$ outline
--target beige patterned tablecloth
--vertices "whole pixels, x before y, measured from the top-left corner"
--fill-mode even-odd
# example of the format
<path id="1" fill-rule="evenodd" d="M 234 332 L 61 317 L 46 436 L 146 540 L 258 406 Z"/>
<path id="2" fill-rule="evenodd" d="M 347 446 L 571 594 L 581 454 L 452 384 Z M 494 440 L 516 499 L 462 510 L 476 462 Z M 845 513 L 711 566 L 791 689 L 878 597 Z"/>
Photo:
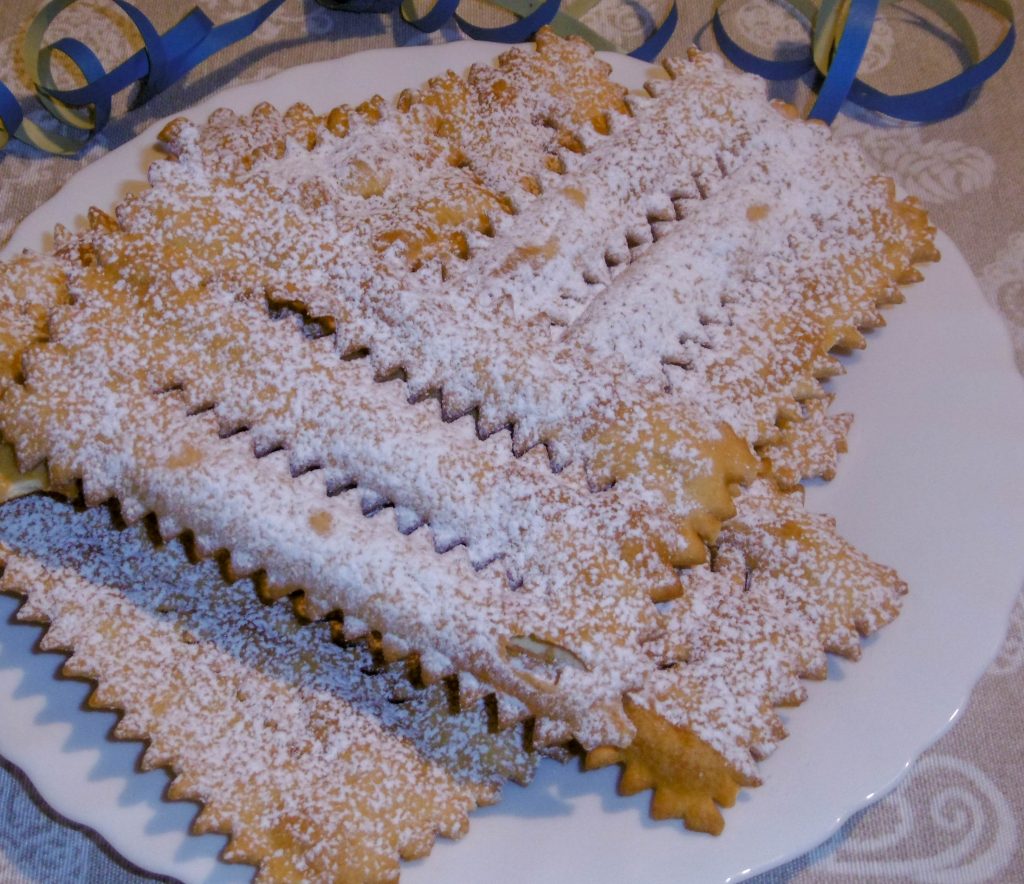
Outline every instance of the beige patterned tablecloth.
<path id="1" fill-rule="evenodd" d="M 756 879 L 759 883 L 785 881 L 1024 882 L 1024 605 L 1019 600 L 1008 624 L 1008 636 L 957 725 L 920 758 L 894 793 L 850 819 L 836 836 L 807 855 Z M 1021 50 L 960 117 L 930 126 L 881 125 L 859 114 L 842 115 L 835 125 L 840 135 L 857 139 L 878 167 L 892 173 L 907 190 L 923 198 L 935 222 L 960 246 L 987 296 L 1004 319 L 1014 342 L 1018 365 L 1024 371 L 1024 54 Z M 292 66 L 378 47 L 443 41 L 459 38 L 451 25 L 430 38 L 407 26 L 397 14 L 361 15 L 332 13 L 310 0 L 289 0 L 254 36 L 210 60 L 144 108 L 128 112 L 123 103 L 112 124 L 76 159 L 46 158 L 19 145 L 0 154 L 0 244 L 7 239 L 19 221 L 58 190 L 75 171 L 131 138 L 155 119 L 171 114 L 230 84 L 256 80 Z M 0 757 L 0 882 L 119 882 L 155 880 L 126 864 L 93 833 L 56 818 L 17 769 Z M 923 84 L 955 63 L 955 55 L 934 37 L 926 44 L 911 14 L 905 12 L 876 27 L 862 71 L 870 71 L 882 86 Z M 74 33 L 110 64 L 124 57 L 134 38 L 108 0 L 86 0 L 59 20 L 60 28 Z M 757 43 L 800 38 L 799 25 L 774 11 L 770 0 L 734 0 L 730 7 L 737 33 Z M 4 0 L 0 8 L 0 78 L 19 93 L 28 91 L 17 60 L 19 35 L 42 0 Z M 678 54 L 696 39 L 706 48 L 714 45 L 706 29 L 711 0 L 679 0 L 681 22 L 665 54 Z M 634 42 L 643 26 L 632 4 L 606 0 L 586 20 L 605 34 Z M 193 0 L 135 0 L 163 30 L 193 6 Z M 223 21 L 258 6 L 257 0 L 201 0 L 214 21 Z M 996 23 L 981 14 L 976 21 L 983 38 L 997 34 Z M 1024 19 L 1024 0 L 1012 0 L 1019 20 Z M 1024 495 L 1024 476 L 1007 476 Z M 659 0 L 643 0 L 657 14 Z M 777 94 L 800 99 L 783 86 Z M 1019 559 L 1024 574 L 1024 537 Z"/>

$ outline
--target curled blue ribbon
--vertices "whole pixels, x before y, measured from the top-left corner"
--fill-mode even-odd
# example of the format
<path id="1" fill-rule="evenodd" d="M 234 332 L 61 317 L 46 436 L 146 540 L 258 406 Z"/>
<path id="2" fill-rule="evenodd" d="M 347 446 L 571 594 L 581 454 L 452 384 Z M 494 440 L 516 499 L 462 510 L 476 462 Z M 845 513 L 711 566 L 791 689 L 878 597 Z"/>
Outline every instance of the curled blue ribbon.
<path id="1" fill-rule="evenodd" d="M 194 9 L 162 36 L 158 34 L 150 21 L 136 8 L 124 0 L 113 0 L 129 17 L 143 39 L 144 47 L 108 74 L 98 78 L 90 77 L 81 62 L 82 55 L 66 52 L 79 69 L 88 83 L 84 87 L 68 90 L 40 87 L 48 96 L 69 105 L 87 105 L 111 96 L 136 81 L 145 81 L 135 104 L 141 104 L 183 77 L 194 67 L 209 57 L 250 34 L 283 4 L 284 0 L 269 0 L 247 15 L 216 27 L 200 9 Z M 64 5 L 69 5 L 66 0 L 57 0 Z"/>
<path id="2" fill-rule="evenodd" d="M 817 69 L 822 77 L 818 96 L 808 115 L 831 123 L 845 101 L 900 119 L 925 123 L 942 119 L 961 111 L 977 88 L 1000 69 L 1010 55 L 1015 41 L 1015 22 L 1008 0 L 977 0 L 1009 23 L 1006 32 L 992 52 L 982 58 L 967 20 L 951 0 L 918 0 L 938 15 L 957 33 L 972 61 L 961 73 L 932 87 L 905 94 L 886 94 L 855 77 L 880 9 L 896 0 L 823 0 L 818 8 L 812 0 L 787 0 L 790 7 L 812 23 L 811 44 L 799 58 L 781 61 L 763 58 L 741 47 L 727 32 L 719 10 L 725 0 L 717 0 L 711 24 L 721 49 L 739 67 L 769 79 L 795 79 Z M 49 0 L 28 28 L 23 52 L 28 70 L 34 74 L 39 99 L 55 118 L 71 127 L 90 133 L 98 132 L 109 121 L 112 96 L 135 82 L 142 83 L 135 104 L 142 104 L 186 75 L 195 66 L 221 50 L 252 34 L 286 0 L 267 0 L 251 12 L 217 26 L 197 7 L 161 36 L 146 16 L 127 0 L 113 0 L 139 33 L 144 47 L 108 73 L 90 47 L 71 37 L 41 48 L 42 38 L 49 23 L 76 0 Z M 438 0 L 428 12 L 418 17 L 407 0 L 402 3 L 402 14 L 410 24 L 425 32 L 436 31 L 452 19 L 470 38 L 512 43 L 525 41 L 543 25 L 569 22 L 602 49 L 610 45 L 561 11 L 561 0 L 543 0 L 533 9 L 522 0 L 494 0 L 516 14 L 518 21 L 499 27 L 478 27 L 457 13 L 461 0 Z M 0 149 L 11 136 L 53 153 L 75 153 L 88 141 L 48 132 L 26 118 L 15 95 L 0 81 Z M 678 10 L 673 2 L 665 19 L 642 45 L 628 54 L 650 62 L 662 51 L 678 23 Z M 52 56 L 58 52 L 68 59 L 86 83 L 75 89 L 57 89 L 52 74 Z M 379 12 L 392 9 L 402 0 L 340 0 L 328 4 L 335 9 Z"/>
<path id="3" fill-rule="evenodd" d="M 203 60 L 250 34 L 283 4 L 284 0 L 267 0 L 252 12 L 217 27 L 200 9 L 194 9 L 161 36 L 147 17 L 127 0 L 112 0 L 130 20 L 142 39 L 143 48 L 108 73 L 90 48 L 75 38 L 65 38 L 45 47 L 39 47 L 48 24 L 76 0 L 50 0 L 31 23 L 26 34 L 23 55 L 28 71 L 34 76 L 38 98 L 54 117 L 72 127 L 95 134 L 109 121 L 112 96 L 137 81 L 142 83 L 135 105 L 142 104 L 181 78 Z M 48 132 L 26 119 L 17 100 L 6 86 L 0 82 L 0 148 L 12 136 L 48 152 L 69 154 L 81 149 L 87 141 Z M 71 62 L 85 82 L 83 88 L 59 89 L 55 86 L 51 66 L 54 53 L 61 53 Z M 91 113 L 79 110 L 91 106 Z"/>
<path id="4" fill-rule="evenodd" d="M 425 14 L 417 15 L 411 0 L 400 0 L 401 13 L 406 22 L 426 33 L 434 32 L 452 19 L 467 36 L 474 39 L 506 43 L 517 43 L 527 41 L 542 27 L 551 24 L 556 33 L 564 33 L 566 24 L 570 25 L 570 32 L 585 37 L 596 49 L 615 50 L 615 46 L 561 11 L 562 0 L 544 0 L 533 10 L 520 0 L 493 0 L 494 4 L 514 14 L 519 20 L 508 25 L 493 27 L 485 27 L 472 24 L 456 12 L 461 0 L 437 0 Z M 640 60 L 651 62 L 664 48 L 678 24 L 678 10 L 674 0 L 665 19 L 643 43 L 628 54 Z"/>
<path id="5" fill-rule="evenodd" d="M 251 12 L 216 27 L 199 7 L 192 10 L 162 36 L 140 10 L 127 0 L 112 0 L 126 16 L 141 37 L 143 48 L 112 70 L 107 72 L 93 51 L 78 39 L 64 38 L 44 47 L 41 42 L 49 23 L 77 0 L 48 0 L 29 26 L 22 51 L 25 63 L 36 84 L 37 98 L 57 120 L 88 135 L 76 139 L 45 130 L 26 118 L 18 101 L 7 87 L 0 81 L 0 149 L 13 137 L 51 153 L 71 154 L 81 149 L 109 121 L 112 96 L 136 82 L 142 84 L 134 102 L 137 107 L 177 81 L 208 57 L 252 34 L 286 0 L 267 0 Z M 403 7 L 403 16 L 418 29 L 431 33 L 453 19 L 470 38 L 510 43 L 523 42 L 560 15 L 561 0 L 543 0 L 537 8 L 517 13 L 517 22 L 494 29 L 477 26 L 458 15 L 459 0 L 439 0 L 425 15 L 417 17 Z M 664 46 L 676 26 L 678 15 L 674 3 L 668 16 L 645 43 L 630 55 L 651 61 Z M 86 84 L 75 89 L 58 89 L 52 75 L 52 57 L 56 52 L 66 57 Z M 402 0 L 323 0 L 328 7 L 345 11 L 387 12 Z"/>
<path id="6" fill-rule="evenodd" d="M 964 109 L 974 91 L 999 70 L 1009 57 L 1015 42 L 1015 23 L 1012 9 L 1006 0 L 977 0 L 1008 23 L 1006 32 L 988 55 L 981 58 L 971 26 L 951 0 L 919 0 L 947 23 L 963 43 L 971 62 L 962 72 L 932 87 L 904 94 L 886 93 L 863 82 L 856 74 L 868 44 L 872 28 L 881 7 L 894 4 L 895 0 L 823 0 L 819 9 L 809 0 L 787 0 L 788 7 L 811 22 L 811 43 L 806 52 L 795 59 L 777 60 L 764 58 L 740 46 L 727 31 L 721 16 L 721 7 L 726 0 L 718 0 L 712 19 L 712 28 L 721 50 L 737 67 L 770 80 L 796 79 L 817 69 L 823 78 L 808 117 L 831 123 L 845 101 L 897 119 L 915 122 L 934 122 L 954 115 Z"/>
<path id="7" fill-rule="evenodd" d="M 514 23 L 499 27 L 483 27 L 474 25 L 455 13 L 454 18 L 461 30 L 473 39 L 507 43 L 518 43 L 526 40 L 542 27 L 550 23 L 558 12 L 561 5 L 561 0 L 545 0 L 536 9 Z"/>

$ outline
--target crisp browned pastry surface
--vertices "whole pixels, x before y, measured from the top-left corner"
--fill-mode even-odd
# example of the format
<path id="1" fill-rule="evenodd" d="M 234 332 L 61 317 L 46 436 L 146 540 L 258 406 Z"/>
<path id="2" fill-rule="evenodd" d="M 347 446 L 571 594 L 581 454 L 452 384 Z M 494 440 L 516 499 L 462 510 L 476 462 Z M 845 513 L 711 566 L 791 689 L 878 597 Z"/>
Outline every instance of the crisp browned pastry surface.
<path id="1" fill-rule="evenodd" d="M 285 601 L 265 606 L 246 583 L 226 584 L 213 561 L 190 565 L 181 548 L 156 549 L 142 526 L 117 531 L 104 508 L 81 512 L 51 498 L 33 497 L 8 503 L 0 520 L 1 588 L 26 596 L 18 619 L 48 624 L 42 648 L 72 652 L 63 673 L 97 681 L 89 705 L 121 711 L 116 737 L 147 741 L 143 767 L 167 766 L 173 773 L 169 797 L 195 800 L 204 805 L 193 829 L 230 834 L 225 859 L 257 865 L 262 880 L 383 880 L 397 877 L 399 859 L 426 855 L 436 834 L 457 837 L 465 832 L 467 811 L 496 800 L 503 780 L 528 781 L 534 767 L 521 727 L 494 733 L 483 706 L 454 715 L 444 685 L 413 691 L 400 664 L 383 668 L 363 645 L 334 645 L 329 623 L 301 625 Z"/>
<path id="2" fill-rule="evenodd" d="M 129 524 L 152 512 L 165 539 L 188 531 L 198 555 L 222 554 L 232 575 L 255 575 L 265 597 L 300 591 L 309 617 L 340 614 L 345 638 L 367 642 L 389 660 L 406 659 L 423 683 L 454 677 L 463 708 L 490 694 L 502 729 L 531 719 L 535 746 L 555 751 L 574 738 L 590 764 L 624 763 L 623 790 L 654 788 L 653 812 L 713 832 L 741 786 L 759 783 L 757 764 L 784 735 L 774 707 L 803 699 L 799 678 L 823 676 L 825 651 L 857 656 L 860 637 L 895 617 L 904 585 L 893 572 L 867 560 L 781 488 L 834 471 L 849 419 L 831 415 L 821 381 L 840 370 L 831 350 L 859 346 L 921 261 L 936 258 L 925 213 L 869 171 L 854 150 L 764 101 L 758 84 L 701 55 L 670 63 L 644 96 L 626 96 L 584 46 L 544 33 L 536 46 L 399 96 L 319 115 L 304 107 L 216 113 L 205 126 L 176 121 L 163 134 L 173 158 L 153 166 L 150 189 L 107 214 L 94 210 L 88 231 L 60 234 L 53 259 L 26 258 L 5 267 L 0 296 L 19 305 L 19 317 L 0 326 L 7 386 L 0 408 L 0 432 L 15 445 L 21 469 L 48 468 L 49 481 L 64 489 L 80 481 L 87 505 L 115 499 Z"/>

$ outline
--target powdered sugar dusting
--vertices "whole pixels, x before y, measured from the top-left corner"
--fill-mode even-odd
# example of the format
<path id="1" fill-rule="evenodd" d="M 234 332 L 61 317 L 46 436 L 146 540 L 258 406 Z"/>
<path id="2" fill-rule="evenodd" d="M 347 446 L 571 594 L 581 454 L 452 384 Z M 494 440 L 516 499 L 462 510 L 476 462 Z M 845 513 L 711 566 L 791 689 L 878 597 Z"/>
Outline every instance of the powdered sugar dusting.
<path id="1" fill-rule="evenodd" d="M 477 804 L 493 802 L 504 778 L 527 779 L 532 769 L 518 729 L 492 734 L 482 708 L 452 716 L 443 686 L 410 693 L 395 667 L 367 676 L 378 667 L 364 647 L 333 645 L 327 624 L 299 625 L 286 602 L 261 605 L 249 585 L 224 585 L 213 562 L 189 566 L 180 549 L 155 550 L 142 529 L 114 530 L 104 509 L 77 513 L 69 506 L 41 497 L 6 504 L 0 520 L 0 559 L 5 565 L 3 587 L 26 594 L 22 616 L 51 623 L 44 645 L 74 651 L 68 669 L 99 680 L 99 702 L 124 710 L 119 736 L 148 739 L 147 763 L 171 765 L 177 778 L 171 790 L 203 802 L 202 826 L 234 834 L 229 856 L 258 863 L 267 879 L 296 876 L 338 880 L 396 877 L 398 855 L 426 852 L 436 832 L 453 838 L 466 830 L 466 813 Z"/>
<path id="2" fill-rule="evenodd" d="M 696 564 L 734 506 L 735 482 L 752 478 L 754 448 L 790 465 L 787 483 L 834 454 L 841 432 L 809 404 L 834 368 L 832 346 L 854 346 L 913 266 L 932 253 L 925 215 L 869 173 L 853 150 L 767 106 L 756 80 L 729 73 L 707 56 L 668 65 L 673 78 L 626 102 L 591 61 L 579 91 L 551 58 L 582 50 L 545 35 L 539 52 L 513 51 L 495 68 L 439 79 L 391 106 L 379 100 L 319 117 L 302 108 L 216 115 L 205 128 L 179 123 L 168 132 L 177 160 L 154 165 L 151 189 L 60 248 L 75 304 L 50 313 L 50 342 L 24 354 L 25 383 L 9 390 L 0 422 L 26 465 L 45 458 L 55 480 L 81 479 L 89 502 L 116 497 L 129 520 L 154 511 L 166 535 L 190 528 L 201 551 L 229 550 L 236 571 L 264 571 L 274 591 L 304 588 L 312 614 L 342 609 L 350 637 L 375 631 L 390 657 L 416 652 L 433 676 L 459 672 L 463 699 L 496 690 L 502 722 L 538 715 L 537 740 L 626 745 L 634 733 L 621 704 L 628 695 L 701 738 L 749 781 L 782 732 L 773 705 L 801 699 L 797 677 L 819 673 L 822 649 L 855 655 L 859 636 L 894 617 L 901 584 L 765 482 L 740 493 L 710 565 L 675 575 L 674 566 Z M 515 163 L 498 162 L 514 144 Z"/>

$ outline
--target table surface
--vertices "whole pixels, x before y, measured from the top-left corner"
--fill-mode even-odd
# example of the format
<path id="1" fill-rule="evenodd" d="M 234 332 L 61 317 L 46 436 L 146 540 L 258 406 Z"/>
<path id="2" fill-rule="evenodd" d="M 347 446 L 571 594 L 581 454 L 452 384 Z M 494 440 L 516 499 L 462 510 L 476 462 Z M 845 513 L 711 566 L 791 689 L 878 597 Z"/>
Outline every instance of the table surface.
<path id="1" fill-rule="evenodd" d="M 1024 741 L 1024 603 L 1017 600 L 1002 649 L 974 691 L 962 718 L 915 764 L 895 792 L 849 820 L 833 838 L 805 856 L 755 879 L 759 884 L 780 881 L 938 881 L 975 882 L 1024 880 L 1024 764 L 1019 763 Z M 1005 320 L 1020 368 L 1024 372 L 1024 56 L 1019 50 L 965 112 L 950 120 L 926 126 L 883 124 L 855 111 L 841 114 L 834 127 L 841 136 L 856 139 L 876 165 L 923 199 L 935 223 L 951 236 L 968 260 L 986 296 Z M 336 14 L 309 0 L 289 0 L 255 35 L 209 60 L 140 110 L 127 110 L 126 99 L 115 105 L 115 121 L 76 158 L 51 158 L 17 145 L 0 154 L 0 245 L 21 219 L 56 192 L 75 171 L 133 137 L 153 121 L 184 108 L 228 85 L 260 79 L 288 67 L 380 47 L 435 43 L 460 38 L 451 24 L 429 38 L 411 28 L 396 14 Z M 92 832 L 56 817 L 17 769 L 0 756 L 0 883 L 70 881 L 123 882 L 156 880 L 125 863 Z M 909 14 L 898 13 L 876 27 L 861 71 L 884 88 L 915 86 L 954 69 L 955 55 Z M 83 0 L 53 26 L 54 36 L 75 33 L 109 65 L 126 56 L 138 39 L 104 0 Z M 5 0 L 1 14 L 0 77 L 19 97 L 28 93 L 17 43 L 41 0 Z M 738 34 L 755 43 L 802 38 L 798 24 L 773 11 L 770 0 L 735 0 L 730 7 Z M 663 55 L 679 54 L 692 43 L 714 48 L 705 26 L 712 4 L 709 0 L 680 1 L 680 24 Z M 632 7 L 619 0 L 605 0 L 585 18 L 599 32 L 634 44 L 642 27 Z M 194 0 L 135 0 L 163 31 L 192 7 Z M 255 7 L 258 0 L 202 0 L 201 7 L 218 23 Z M 778 84 L 775 94 L 799 103 L 807 97 L 803 85 Z M 983 39 L 998 33 L 995 22 L 981 18 L 977 22 Z M 1011 0 L 1019 20 L 1024 19 L 1024 0 Z M 656 16 L 660 0 L 643 0 Z M 477 10 L 473 20 L 486 21 L 487 10 Z"/>

